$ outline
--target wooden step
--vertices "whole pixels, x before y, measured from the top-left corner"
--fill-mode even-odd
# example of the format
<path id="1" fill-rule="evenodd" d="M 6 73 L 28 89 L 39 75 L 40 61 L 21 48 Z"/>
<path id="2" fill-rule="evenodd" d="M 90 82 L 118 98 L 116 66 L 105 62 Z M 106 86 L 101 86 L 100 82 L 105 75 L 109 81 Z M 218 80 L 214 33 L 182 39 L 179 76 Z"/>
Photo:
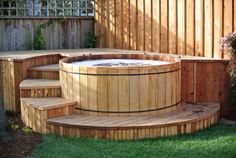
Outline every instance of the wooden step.
<path id="1" fill-rule="evenodd" d="M 41 79 L 29 79 L 22 81 L 20 84 L 20 97 L 23 98 L 31 97 L 35 98 L 40 97 L 60 97 L 61 95 L 61 86 L 59 80 Z"/>
<path id="2" fill-rule="evenodd" d="M 158 137 L 162 136 L 166 136 L 189 133 L 195 132 L 199 130 L 207 127 L 217 122 L 219 118 L 219 114 L 220 106 L 218 103 L 201 103 L 197 105 L 187 104 L 182 104 L 182 110 L 165 114 L 153 116 L 126 117 L 115 117 L 93 116 L 77 114 L 70 115 L 68 116 L 55 118 L 47 120 L 47 132 L 56 134 L 60 135 L 71 136 L 88 137 L 109 139 L 118 140 L 137 139 Z"/>
<path id="3" fill-rule="evenodd" d="M 75 112 L 76 102 L 65 99 L 61 97 L 52 97 L 48 98 L 21 98 L 21 116 L 23 121 L 26 125 L 27 126 L 31 127 L 34 131 L 42 133 L 46 133 L 46 120 L 52 118 L 64 116 L 74 114 Z"/>
<path id="4" fill-rule="evenodd" d="M 49 64 L 51 65 L 46 65 L 34 67 L 29 68 L 27 74 L 28 78 L 35 79 L 59 79 L 59 65 L 57 64 Z"/>

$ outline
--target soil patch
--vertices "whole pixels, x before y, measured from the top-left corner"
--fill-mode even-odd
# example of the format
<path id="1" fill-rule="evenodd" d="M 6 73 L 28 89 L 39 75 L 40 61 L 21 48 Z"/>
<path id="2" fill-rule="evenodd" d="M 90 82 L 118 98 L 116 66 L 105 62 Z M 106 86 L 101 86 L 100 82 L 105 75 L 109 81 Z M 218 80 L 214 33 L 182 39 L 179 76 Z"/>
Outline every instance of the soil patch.
<path id="1" fill-rule="evenodd" d="M 22 121 L 21 120 L 20 115 L 16 115 L 18 116 L 7 117 L 8 122 L 10 128 L 10 124 L 11 125 L 17 129 L 11 129 L 8 133 L 9 136 L 7 136 L 0 138 L 0 158 L 16 158 L 23 157 L 30 154 L 32 152 L 36 145 L 42 142 L 42 135 L 37 133 L 26 133 L 21 130 L 25 127 Z"/>

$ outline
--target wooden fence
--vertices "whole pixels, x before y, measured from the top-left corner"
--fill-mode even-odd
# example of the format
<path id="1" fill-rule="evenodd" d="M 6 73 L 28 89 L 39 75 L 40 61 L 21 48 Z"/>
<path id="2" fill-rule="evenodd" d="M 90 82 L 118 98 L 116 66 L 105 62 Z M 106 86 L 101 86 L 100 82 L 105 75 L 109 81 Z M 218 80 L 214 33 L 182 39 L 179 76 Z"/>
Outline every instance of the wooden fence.
<path id="1" fill-rule="evenodd" d="M 46 49 L 63 49 L 82 48 L 86 47 L 86 42 L 89 30 L 94 26 L 94 22 L 93 17 L 86 17 L 82 18 L 69 18 L 62 22 L 60 19 L 51 19 L 53 22 L 53 24 L 47 27 L 43 32 L 44 37 L 46 42 Z M 33 50 L 33 43 L 35 36 L 36 28 L 41 24 L 47 23 L 49 20 L 49 18 L 35 18 L 7 18 L 3 19 L 3 17 L 0 21 L 0 51 L 8 51 L 29 50 Z"/>
<path id="2" fill-rule="evenodd" d="M 118 48 L 125 49 L 150 51 L 199 56 L 218 58 L 224 58 L 224 54 L 220 49 L 220 41 L 221 37 L 234 30 L 236 30 L 236 0 L 95 0 L 95 19 L 96 32 L 98 36 L 98 47 Z"/>

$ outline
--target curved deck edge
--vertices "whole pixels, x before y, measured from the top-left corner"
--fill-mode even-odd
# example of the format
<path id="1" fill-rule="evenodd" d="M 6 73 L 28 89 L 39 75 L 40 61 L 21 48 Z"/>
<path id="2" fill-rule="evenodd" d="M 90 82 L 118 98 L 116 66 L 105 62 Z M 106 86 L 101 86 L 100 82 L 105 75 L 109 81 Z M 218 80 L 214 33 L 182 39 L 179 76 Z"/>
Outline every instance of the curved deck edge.
<path id="1" fill-rule="evenodd" d="M 147 125 L 140 125 L 139 122 L 133 122 L 137 125 L 124 125 L 116 126 L 111 124 L 110 127 L 106 126 L 106 122 L 102 121 L 105 123 L 99 125 L 95 123 L 95 125 L 83 125 L 83 121 L 78 120 L 77 125 L 74 120 L 75 124 L 61 123 L 52 120 L 48 120 L 46 124 L 46 129 L 47 133 L 51 133 L 62 136 L 85 137 L 102 139 L 119 140 L 133 140 L 147 138 L 151 138 L 176 135 L 183 134 L 193 133 L 210 126 L 218 122 L 220 113 L 220 106 L 218 103 L 217 106 L 210 111 L 206 113 L 195 117 L 191 119 L 185 119 L 184 116 L 182 121 L 172 121 L 166 122 Z M 66 116 L 65 119 L 70 120 Z"/>

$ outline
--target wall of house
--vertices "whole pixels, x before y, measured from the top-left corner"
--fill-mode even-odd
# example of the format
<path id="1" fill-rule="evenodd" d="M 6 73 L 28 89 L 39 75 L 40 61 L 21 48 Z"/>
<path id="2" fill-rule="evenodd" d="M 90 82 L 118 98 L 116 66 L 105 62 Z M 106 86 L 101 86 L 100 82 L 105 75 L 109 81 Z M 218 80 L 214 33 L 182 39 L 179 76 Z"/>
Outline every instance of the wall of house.
<path id="1" fill-rule="evenodd" d="M 0 51 L 10 51 L 29 50 L 33 50 L 33 43 L 35 36 L 36 31 L 38 26 L 41 24 L 47 23 L 49 20 L 53 20 L 53 24 L 49 26 L 43 31 L 43 35 L 46 43 L 45 48 L 49 50 L 54 49 L 64 49 L 85 48 L 86 46 L 87 36 L 90 29 L 94 27 L 94 21 L 93 17 L 73 18 L 69 18 L 62 21 L 61 18 L 55 18 L 53 19 L 49 17 L 41 18 L 33 18 L 27 17 L 29 18 L 0 18 Z"/>
<path id="2" fill-rule="evenodd" d="M 236 0 L 157 0 L 95 0 L 95 20 L 96 32 L 99 38 L 97 45 L 98 47 L 119 48 L 124 49 L 139 50 L 170 53 L 173 54 L 179 54 L 210 57 L 217 58 L 224 58 L 224 54 L 220 49 L 220 41 L 221 37 L 234 30 L 236 30 Z"/>

